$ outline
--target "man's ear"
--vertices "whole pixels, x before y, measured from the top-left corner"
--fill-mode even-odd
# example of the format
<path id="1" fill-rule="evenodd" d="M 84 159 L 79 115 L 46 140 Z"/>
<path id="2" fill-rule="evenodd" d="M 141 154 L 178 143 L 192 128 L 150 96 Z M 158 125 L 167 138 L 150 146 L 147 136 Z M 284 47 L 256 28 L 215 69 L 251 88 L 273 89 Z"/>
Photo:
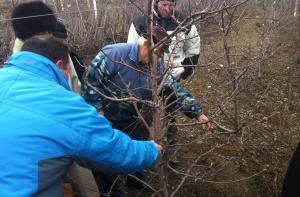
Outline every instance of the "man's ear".
<path id="1" fill-rule="evenodd" d="M 63 68 L 64 64 L 65 63 L 61 60 L 59 60 L 55 63 L 56 65 L 60 70 L 64 70 L 64 66 Z"/>
<path id="2" fill-rule="evenodd" d="M 140 51 L 142 56 L 144 56 L 146 52 L 147 48 L 147 41 L 146 40 L 142 42 L 140 46 Z"/>
<path id="3" fill-rule="evenodd" d="M 148 46 L 147 41 L 143 41 L 139 46 L 139 61 L 143 63 L 147 63 L 148 61 Z"/>
<path id="4" fill-rule="evenodd" d="M 62 61 L 64 60 L 59 60 L 55 63 L 56 65 L 63 74 L 66 80 L 70 79 L 69 78 L 70 70 L 71 68 L 69 64 L 64 65 L 66 64 Z"/>
<path id="5" fill-rule="evenodd" d="M 143 48 L 147 48 L 148 46 L 148 42 L 149 41 L 145 40 L 142 45 Z"/>

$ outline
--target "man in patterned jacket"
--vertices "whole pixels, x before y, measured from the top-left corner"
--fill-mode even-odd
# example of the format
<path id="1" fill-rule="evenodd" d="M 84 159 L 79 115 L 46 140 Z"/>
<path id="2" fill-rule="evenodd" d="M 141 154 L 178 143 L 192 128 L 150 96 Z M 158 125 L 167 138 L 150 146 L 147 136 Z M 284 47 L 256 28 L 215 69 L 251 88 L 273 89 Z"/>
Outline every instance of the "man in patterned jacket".
<path id="1" fill-rule="evenodd" d="M 135 97 L 142 101 L 151 100 L 152 94 L 151 92 L 149 71 L 147 67 L 148 59 L 148 54 L 147 41 L 140 43 L 122 43 L 105 46 L 92 61 L 83 82 L 83 96 L 87 102 L 93 105 L 97 110 L 99 114 L 104 114 L 111 122 L 114 127 L 118 128 L 135 139 L 148 139 L 149 133 L 143 129 L 135 129 L 143 125 L 137 116 L 134 106 L 130 103 L 124 102 L 113 101 L 113 99 L 117 99 L 129 97 L 129 92 Z M 176 81 L 172 75 L 169 75 L 166 80 L 164 86 L 163 94 L 167 96 L 173 94 L 174 105 L 171 106 L 176 108 L 190 118 L 195 118 L 202 122 L 208 121 L 206 115 L 202 113 L 202 108 L 192 95 Z M 158 68 L 159 78 L 162 78 L 164 69 L 163 63 L 158 59 Z M 202 127 L 205 131 L 209 128 L 209 124 L 203 124 Z M 144 104 L 138 105 L 141 108 Z M 111 101 L 108 97 L 113 98 Z M 140 132 L 146 132 L 143 134 Z"/>
<path id="2" fill-rule="evenodd" d="M 103 114 L 111 123 L 113 127 L 122 131 L 127 134 L 132 138 L 138 140 L 145 140 L 149 139 L 149 132 L 139 117 L 133 104 L 128 102 L 119 102 L 115 100 L 132 96 L 143 101 L 151 100 L 152 96 L 150 81 L 149 70 L 147 65 L 148 61 L 148 52 L 147 41 L 140 43 L 125 43 L 109 45 L 103 48 L 92 61 L 88 71 L 83 82 L 83 96 L 86 101 L 95 107 L 99 114 Z M 200 105 L 191 94 L 178 83 L 173 76 L 169 75 L 165 82 L 163 90 L 161 94 L 165 95 L 165 98 L 171 95 L 172 103 L 172 108 L 177 108 L 172 111 L 181 111 L 190 118 L 194 118 L 203 123 L 208 121 L 206 115 L 202 113 L 202 109 Z M 158 83 L 160 82 L 164 72 L 163 62 L 158 59 Z M 147 116 L 151 115 L 149 110 L 145 110 L 145 105 L 138 101 L 137 106 L 139 110 L 146 112 L 144 118 L 148 119 Z M 207 131 L 210 127 L 210 123 L 200 125 Z"/>

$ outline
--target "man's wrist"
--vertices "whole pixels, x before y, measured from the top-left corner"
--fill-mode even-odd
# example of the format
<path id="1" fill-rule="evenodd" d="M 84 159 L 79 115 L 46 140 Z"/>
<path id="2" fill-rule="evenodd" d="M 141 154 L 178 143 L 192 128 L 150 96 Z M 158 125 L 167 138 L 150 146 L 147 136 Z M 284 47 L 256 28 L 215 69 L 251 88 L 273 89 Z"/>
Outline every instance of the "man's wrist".
<path id="1" fill-rule="evenodd" d="M 204 114 L 202 111 L 197 114 L 197 118 L 198 120 L 201 115 L 205 115 Z"/>

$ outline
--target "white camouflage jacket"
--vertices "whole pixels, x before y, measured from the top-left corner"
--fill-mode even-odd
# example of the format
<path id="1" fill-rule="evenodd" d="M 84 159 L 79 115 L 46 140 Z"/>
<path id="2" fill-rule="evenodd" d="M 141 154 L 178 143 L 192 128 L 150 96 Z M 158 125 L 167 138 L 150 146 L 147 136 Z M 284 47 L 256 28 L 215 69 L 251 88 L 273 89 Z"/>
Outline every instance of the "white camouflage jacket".
<path id="1" fill-rule="evenodd" d="M 175 78 L 179 79 L 185 70 L 181 65 L 196 65 L 200 54 L 200 38 L 196 26 L 192 25 L 176 34 L 172 39 L 171 43 L 169 46 L 169 53 L 165 53 L 164 58 L 166 68 L 170 66 L 174 67 L 171 72 Z M 139 16 L 135 18 L 129 29 L 128 38 L 127 43 L 136 43 L 143 39 L 143 35 L 146 35 L 147 29 L 147 16 Z M 155 10 L 153 13 L 154 25 L 157 25 L 163 27 L 169 35 L 177 28 L 178 24 L 184 20 L 187 17 L 181 13 L 177 11 L 174 12 L 174 18 L 170 18 L 168 19 L 160 17 L 158 13 Z"/>

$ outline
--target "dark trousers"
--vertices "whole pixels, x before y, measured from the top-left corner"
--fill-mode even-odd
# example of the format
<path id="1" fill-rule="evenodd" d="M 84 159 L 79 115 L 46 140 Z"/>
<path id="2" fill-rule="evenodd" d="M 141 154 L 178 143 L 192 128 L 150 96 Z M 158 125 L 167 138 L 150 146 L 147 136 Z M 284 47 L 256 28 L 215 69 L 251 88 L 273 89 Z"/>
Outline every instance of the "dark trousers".
<path id="1" fill-rule="evenodd" d="M 121 121 L 111 121 L 112 125 L 112 127 L 121 131 L 131 137 L 132 139 L 137 140 L 148 140 L 149 138 L 149 133 L 142 122 L 138 119 L 129 119 L 131 120 Z M 116 180 L 118 176 L 119 175 L 105 174 L 106 173 L 93 172 L 94 175 L 99 189 L 101 193 L 101 196 L 108 196 L 108 194 L 111 190 L 111 192 L 109 196 L 112 197 L 118 197 L 123 196 L 120 187 L 120 180 Z"/>
<path id="2" fill-rule="evenodd" d="M 133 119 L 122 121 L 111 121 L 112 125 L 112 127 L 121 131 L 131 137 L 132 139 L 137 140 L 149 140 L 149 132 L 144 125 L 141 120 L 137 119 Z"/>
<path id="3" fill-rule="evenodd" d="M 282 192 L 282 197 L 299 197 L 300 195 L 300 143 L 299 143 L 290 161 L 289 165 L 284 181 Z"/>

